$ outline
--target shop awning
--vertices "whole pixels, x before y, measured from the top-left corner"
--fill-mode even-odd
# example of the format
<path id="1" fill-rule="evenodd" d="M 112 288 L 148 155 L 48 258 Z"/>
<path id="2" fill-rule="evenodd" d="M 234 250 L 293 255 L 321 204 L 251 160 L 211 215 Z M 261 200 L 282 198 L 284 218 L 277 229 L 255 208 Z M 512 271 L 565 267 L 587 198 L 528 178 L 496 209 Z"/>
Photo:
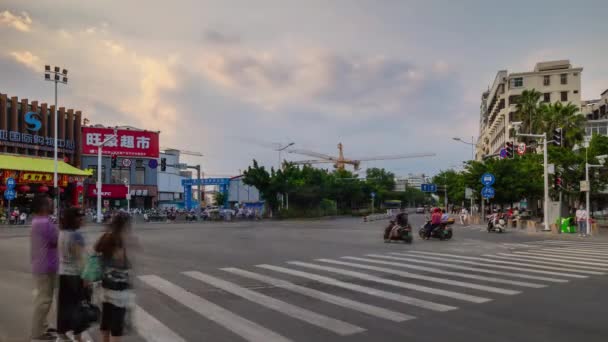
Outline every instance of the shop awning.
<path id="1" fill-rule="evenodd" d="M 5 170 L 10 170 L 31 171 L 45 173 L 54 173 L 54 161 L 51 159 L 30 157 L 7 155 L 0 155 L 0 169 Z M 76 176 L 89 176 L 92 174 L 88 171 L 81 170 L 62 161 L 58 161 L 58 173 L 60 174 Z"/>

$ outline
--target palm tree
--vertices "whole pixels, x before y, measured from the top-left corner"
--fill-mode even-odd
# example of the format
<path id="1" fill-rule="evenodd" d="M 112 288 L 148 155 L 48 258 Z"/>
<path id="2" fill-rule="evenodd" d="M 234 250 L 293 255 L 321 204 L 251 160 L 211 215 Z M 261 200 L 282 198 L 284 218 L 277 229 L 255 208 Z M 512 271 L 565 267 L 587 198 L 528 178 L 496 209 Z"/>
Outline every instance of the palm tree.
<path id="1" fill-rule="evenodd" d="M 536 128 L 536 132 L 538 129 L 537 125 L 539 122 L 538 107 L 539 101 L 542 95 L 540 92 L 534 89 L 529 90 L 524 90 L 517 101 L 517 112 L 516 112 L 518 120 L 522 122 L 522 132 L 527 132 L 531 134 L 533 133 L 533 128 Z"/>
<path id="2" fill-rule="evenodd" d="M 562 128 L 562 147 L 571 148 L 576 144 L 580 142 L 584 139 L 585 131 L 585 124 L 586 120 L 584 116 L 579 112 L 579 108 L 571 103 L 565 105 L 561 102 L 557 102 L 552 104 L 544 104 L 540 106 L 538 111 L 540 115 L 537 115 L 542 119 L 541 129 L 548 134 L 550 134 L 557 128 Z"/>

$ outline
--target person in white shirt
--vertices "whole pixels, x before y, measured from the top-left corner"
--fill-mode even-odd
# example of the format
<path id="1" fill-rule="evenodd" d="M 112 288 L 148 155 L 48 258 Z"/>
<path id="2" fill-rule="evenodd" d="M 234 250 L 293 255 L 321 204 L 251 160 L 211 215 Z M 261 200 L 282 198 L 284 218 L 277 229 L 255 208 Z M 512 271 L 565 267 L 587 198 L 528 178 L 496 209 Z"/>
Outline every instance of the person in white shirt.
<path id="1" fill-rule="evenodd" d="M 583 206 L 580 206 L 575 215 L 576 215 L 576 220 L 577 220 L 579 236 L 586 236 L 587 234 L 587 212 Z"/>
<path id="2" fill-rule="evenodd" d="M 468 223 L 468 210 L 464 207 L 463 207 L 460 212 L 460 221 L 461 225 L 469 224 Z"/>

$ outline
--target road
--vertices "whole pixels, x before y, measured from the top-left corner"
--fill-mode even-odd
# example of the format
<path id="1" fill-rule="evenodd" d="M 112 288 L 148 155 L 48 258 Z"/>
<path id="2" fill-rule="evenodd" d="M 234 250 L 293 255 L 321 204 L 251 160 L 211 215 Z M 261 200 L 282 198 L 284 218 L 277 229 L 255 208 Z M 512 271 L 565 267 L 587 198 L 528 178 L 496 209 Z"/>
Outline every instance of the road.
<path id="1" fill-rule="evenodd" d="M 258 342 L 317 341 L 390 341 L 394 340 L 429 341 L 605 341 L 608 334 L 605 317 L 608 300 L 604 293 L 608 286 L 608 241 L 595 239 L 578 240 L 518 233 L 490 234 L 478 228 L 454 225 L 455 237 L 450 241 L 424 241 L 416 239 L 412 245 L 381 242 L 381 231 L 386 221 L 367 223 L 348 218 L 329 220 L 176 224 L 159 224 L 134 227 L 142 248 L 135 256 L 137 304 L 135 323 L 139 334 L 128 339 L 134 341 L 254 341 Z M 32 289 L 29 273 L 27 233 L 13 233 L 0 239 L 0 301 L 0 341 L 23 341 L 28 328 Z M 97 227 L 87 231 L 87 241 L 92 242 L 99 233 Z M 422 222 L 422 216 L 411 214 L 410 219 L 417 228 Z M 92 338 L 98 340 L 97 333 L 91 332 Z"/>

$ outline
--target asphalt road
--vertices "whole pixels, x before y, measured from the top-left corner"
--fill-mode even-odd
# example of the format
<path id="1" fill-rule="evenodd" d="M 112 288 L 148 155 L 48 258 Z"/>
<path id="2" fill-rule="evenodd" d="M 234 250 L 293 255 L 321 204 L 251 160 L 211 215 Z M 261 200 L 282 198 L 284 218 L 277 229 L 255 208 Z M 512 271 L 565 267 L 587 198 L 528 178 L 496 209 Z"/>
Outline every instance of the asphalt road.
<path id="1" fill-rule="evenodd" d="M 455 236 L 451 241 L 423 241 L 416 238 L 413 244 L 383 243 L 380 236 L 386 221 L 364 223 L 355 219 L 330 220 L 178 224 L 159 224 L 134 227 L 142 249 L 135 254 L 137 305 L 135 321 L 139 333 L 126 340 L 141 341 L 260 341 L 392 341 L 408 339 L 414 341 L 605 341 L 608 331 L 605 321 L 608 302 L 604 293 L 608 286 L 608 240 L 580 239 L 518 233 L 490 234 L 477 227 L 454 226 Z M 30 319 L 32 290 L 28 262 L 29 249 L 27 232 L 0 232 L 0 341 L 25 341 Z M 99 233 L 99 227 L 87 231 L 87 241 L 91 244 Z M 410 218 L 416 228 L 422 223 L 422 216 L 412 214 Z"/>

